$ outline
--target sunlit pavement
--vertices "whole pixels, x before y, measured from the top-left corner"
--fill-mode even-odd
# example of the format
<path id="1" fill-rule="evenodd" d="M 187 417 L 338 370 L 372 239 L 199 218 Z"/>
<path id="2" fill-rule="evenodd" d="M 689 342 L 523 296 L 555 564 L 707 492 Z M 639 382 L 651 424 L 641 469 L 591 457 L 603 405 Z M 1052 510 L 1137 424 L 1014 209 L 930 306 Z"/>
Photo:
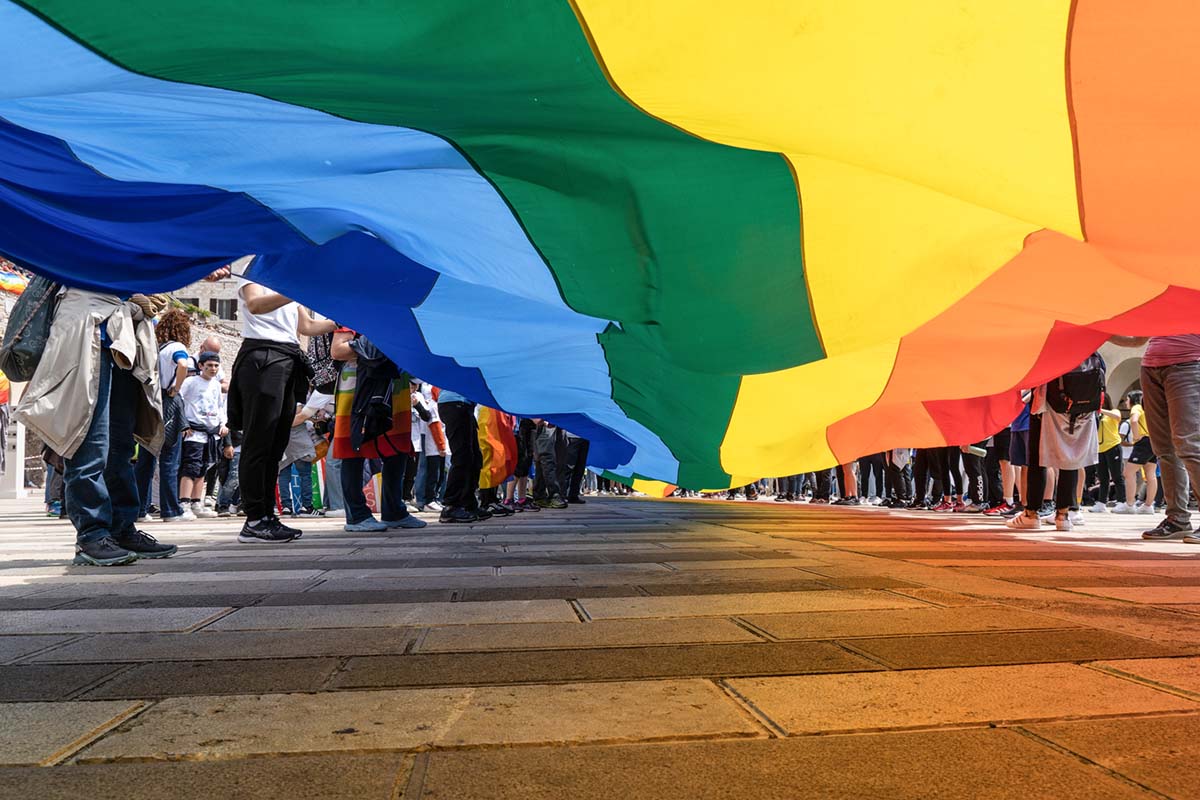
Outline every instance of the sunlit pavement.
<path id="1" fill-rule="evenodd" d="M 70 567 L 73 532 L 29 501 L 0 502 L 0 735 L 0 797 L 43 798 L 656 798 L 1200 798 L 1200 546 L 1138 538 L 1158 517 L 1093 515 L 1075 532 L 1013 532 L 983 517 L 746 502 L 595 499 L 585 505 L 481 523 L 370 535 L 343 533 L 338 520 L 304 520 L 304 539 L 285 545 L 238 545 L 235 519 L 146 526 L 147 532 L 181 546 L 177 558 L 106 569 Z"/>

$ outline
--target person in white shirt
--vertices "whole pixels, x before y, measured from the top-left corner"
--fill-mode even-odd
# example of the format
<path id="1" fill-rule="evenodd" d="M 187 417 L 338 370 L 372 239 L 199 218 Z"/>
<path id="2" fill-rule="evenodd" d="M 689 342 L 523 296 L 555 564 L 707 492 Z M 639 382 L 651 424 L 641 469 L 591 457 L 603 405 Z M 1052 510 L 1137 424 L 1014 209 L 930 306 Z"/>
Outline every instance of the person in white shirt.
<path id="1" fill-rule="evenodd" d="M 220 438 L 228 434 L 219 377 L 220 359 L 215 352 L 203 352 L 198 359 L 200 373 L 184 380 L 179 393 L 184 405 L 184 425 L 180 472 L 180 497 L 182 503 L 190 504 L 192 513 L 197 517 L 215 517 L 217 512 L 204 507 L 202 500 L 204 493 L 206 472 L 217 458 Z"/>

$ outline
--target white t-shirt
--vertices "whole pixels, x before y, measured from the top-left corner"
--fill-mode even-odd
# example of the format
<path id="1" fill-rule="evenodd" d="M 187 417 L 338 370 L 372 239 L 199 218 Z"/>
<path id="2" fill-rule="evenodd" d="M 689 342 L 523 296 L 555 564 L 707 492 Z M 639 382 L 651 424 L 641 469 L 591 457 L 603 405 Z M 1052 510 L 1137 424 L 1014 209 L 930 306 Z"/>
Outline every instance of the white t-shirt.
<path id="1" fill-rule="evenodd" d="M 202 423 L 207 427 L 223 426 L 227 420 L 221 403 L 222 394 L 219 378 L 208 380 L 200 376 L 192 376 L 184 380 L 179 396 L 183 399 L 185 411 L 184 415 L 185 425 L 189 422 Z M 185 441 L 203 443 L 207 441 L 207 433 L 194 431 L 185 436 Z"/>
<path id="2" fill-rule="evenodd" d="M 308 419 L 328 419 L 334 415 L 334 395 L 312 390 L 301 410 L 311 412 Z"/>
<path id="3" fill-rule="evenodd" d="M 299 310 L 298 303 L 291 302 L 273 311 L 263 314 L 252 314 L 247 308 L 243 289 L 253 282 L 239 277 L 238 296 L 239 315 L 242 321 L 242 333 L 244 338 L 257 339 L 296 344 L 300 344 L 297 331 Z"/>
<path id="4" fill-rule="evenodd" d="M 186 346 L 177 341 L 169 341 L 161 346 L 159 350 L 159 362 L 160 386 L 163 391 L 167 391 L 174 387 L 177 359 L 181 358 L 190 359 Z"/>

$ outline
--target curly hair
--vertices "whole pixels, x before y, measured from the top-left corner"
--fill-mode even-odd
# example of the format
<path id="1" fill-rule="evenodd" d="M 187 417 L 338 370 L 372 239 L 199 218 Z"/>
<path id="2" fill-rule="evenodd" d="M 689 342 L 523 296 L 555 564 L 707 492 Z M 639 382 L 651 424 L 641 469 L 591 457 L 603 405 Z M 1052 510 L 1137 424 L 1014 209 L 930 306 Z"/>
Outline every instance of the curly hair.
<path id="1" fill-rule="evenodd" d="M 157 325 L 155 332 L 157 341 L 160 346 L 170 341 L 177 341 L 190 348 L 190 336 L 191 332 L 190 319 L 184 311 L 177 309 L 170 309 L 162 316 Z"/>

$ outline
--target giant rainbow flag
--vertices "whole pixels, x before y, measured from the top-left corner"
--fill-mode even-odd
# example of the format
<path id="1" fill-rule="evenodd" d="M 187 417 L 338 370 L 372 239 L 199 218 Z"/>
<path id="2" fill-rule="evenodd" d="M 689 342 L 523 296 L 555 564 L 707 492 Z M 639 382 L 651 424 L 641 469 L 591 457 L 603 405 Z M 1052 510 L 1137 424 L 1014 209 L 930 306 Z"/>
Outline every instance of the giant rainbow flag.
<path id="1" fill-rule="evenodd" d="M 0 0 L 6 62 L 0 81 L 0 252 L 73 284 L 113 291 L 174 289 L 245 253 L 257 254 L 250 276 L 369 335 L 413 374 L 514 414 L 546 417 L 592 440 L 592 466 L 691 487 L 715 487 L 824 466 L 885 447 L 974 441 L 1005 425 L 1016 411 L 1015 387 L 1043 381 L 1072 366 L 1108 335 L 1195 332 L 1200 308 L 1197 196 L 1200 180 L 1200 6 L 1192 0 L 922 0 L 573 0 L 207 0 Z"/>

